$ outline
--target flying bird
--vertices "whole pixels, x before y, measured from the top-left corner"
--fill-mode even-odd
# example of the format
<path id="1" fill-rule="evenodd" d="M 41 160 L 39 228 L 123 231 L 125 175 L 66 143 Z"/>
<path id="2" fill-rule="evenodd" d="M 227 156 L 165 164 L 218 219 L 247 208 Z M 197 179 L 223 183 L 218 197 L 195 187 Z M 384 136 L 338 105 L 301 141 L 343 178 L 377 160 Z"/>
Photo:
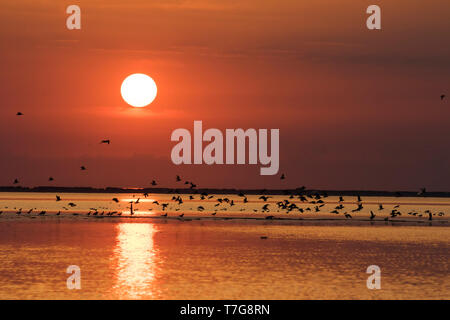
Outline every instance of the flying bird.
<path id="1" fill-rule="evenodd" d="M 117 203 L 120 201 L 116 198 L 114 198 L 111 200 Z"/>
<path id="2" fill-rule="evenodd" d="M 87 169 L 86 168 L 85 166 L 81 166 L 80 169 L 81 170 L 83 171 Z"/>
<path id="3" fill-rule="evenodd" d="M 419 193 L 418 191 L 418 196 L 425 196 L 426 192 L 426 188 L 422 188 L 421 188 Z"/>
<path id="4" fill-rule="evenodd" d="M 49 177 L 48 181 L 54 181 L 54 178 L 53 177 Z"/>
<path id="5" fill-rule="evenodd" d="M 284 173 L 282 174 L 281 175 L 280 179 L 283 180 L 285 179 L 285 174 Z"/>
<path id="6" fill-rule="evenodd" d="M 13 183 L 14 184 L 18 184 L 19 182 L 18 178 L 17 180 L 16 178 Z"/>
<path id="7" fill-rule="evenodd" d="M 447 96 L 444 94 L 443 93 L 440 97 L 441 100 L 445 100 L 443 99 Z"/>
<path id="8" fill-rule="evenodd" d="M 56 196 L 56 201 L 61 201 L 61 197 L 57 195 Z"/>
<path id="9" fill-rule="evenodd" d="M 104 139 L 106 140 L 101 140 L 100 144 L 108 144 L 109 145 L 110 144 L 110 140 L 108 139 Z"/>
<path id="10" fill-rule="evenodd" d="M 15 115 L 19 116 L 23 116 L 23 113 L 21 112 L 17 112 L 17 114 Z"/>

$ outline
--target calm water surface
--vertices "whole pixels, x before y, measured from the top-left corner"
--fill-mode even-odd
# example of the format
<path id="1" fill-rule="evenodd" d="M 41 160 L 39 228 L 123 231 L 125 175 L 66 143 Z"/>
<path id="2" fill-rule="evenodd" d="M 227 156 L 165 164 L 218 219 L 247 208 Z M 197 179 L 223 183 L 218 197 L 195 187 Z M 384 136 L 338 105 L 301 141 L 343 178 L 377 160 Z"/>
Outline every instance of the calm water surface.
<path id="1" fill-rule="evenodd" d="M 126 218 L 110 218 L 98 219 L 83 215 L 73 216 L 74 208 L 60 216 L 39 216 L 34 213 L 17 215 L 14 210 L 31 208 L 57 210 L 68 203 L 58 203 L 49 195 L 30 196 L 0 194 L 1 207 L 9 206 L 0 217 L 0 299 L 424 299 L 450 299 L 449 257 L 450 249 L 450 230 L 445 216 L 438 221 L 409 224 L 377 222 L 370 224 L 362 212 L 359 224 L 353 221 L 286 220 L 257 220 L 212 218 L 209 213 L 192 212 L 194 218 L 172 219 L 146 217 L 140 219 Z M 73 197 L 62 196 L 75 202 L 80 206 L 110 206 L 110 195 L 91 195 Z M 382 269 L 381 290 L 369 290 L 366 286 L 366 270 L 369 265 L 377 265 Z M 68 290 L 66 286 L 68 265 L 78 265 L 81 269 L 82 290 Z M 447 202 L 440 200 L 431 205 L 417 205 L 425 199 L 406 199 L 410 204 L 403 204 L 399 207 L 411 206 L 421 212 L 429 209 L 435 211 L 448 210 Z M 371 199 L 375 206 L 378 201 L 385 203 L 395 199 Z M 253 203 L 256 208 L 262 203 Z"/>

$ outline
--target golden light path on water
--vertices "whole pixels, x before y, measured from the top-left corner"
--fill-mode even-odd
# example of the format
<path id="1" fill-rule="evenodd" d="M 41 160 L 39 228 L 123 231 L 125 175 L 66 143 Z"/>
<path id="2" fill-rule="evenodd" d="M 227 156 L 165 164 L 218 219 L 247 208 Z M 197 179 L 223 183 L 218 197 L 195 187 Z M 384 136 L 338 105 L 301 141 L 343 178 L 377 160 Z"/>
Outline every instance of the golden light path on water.
<path id="1" fill-rule="evenodd" d="M 153 282 L 155 274 L 155 267 L 154 263 L 156 253 L 154 247 L 153 237 L 157 227 L 155 224 L 143 223 L 121 223 L 116 225 L 117 233 L 116 244 L 113 258 L 117 264 L 115 268 L 116 275 L 115 284 L 113 290 L 117 295 L 125 299 L 152 298 L 153 294 Z"/>

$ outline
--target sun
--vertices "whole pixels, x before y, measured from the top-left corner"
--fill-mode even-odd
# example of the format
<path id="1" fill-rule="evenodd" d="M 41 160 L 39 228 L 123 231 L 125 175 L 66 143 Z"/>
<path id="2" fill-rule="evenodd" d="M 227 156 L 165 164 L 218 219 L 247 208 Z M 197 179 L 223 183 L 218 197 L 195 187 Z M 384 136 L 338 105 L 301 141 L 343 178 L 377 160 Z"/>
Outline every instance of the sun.
<path id="1" fill-rule="evenodd" d="M 128 75 L 123 82 L 121 86 L 121 94 L 123 99 L 130 105 L 134 107 L 144 107 L 148 105 L 156 98 L 157 92 L 157 87 L 155 82 L 152 78 L 147 75 L 139 73 Z"/>

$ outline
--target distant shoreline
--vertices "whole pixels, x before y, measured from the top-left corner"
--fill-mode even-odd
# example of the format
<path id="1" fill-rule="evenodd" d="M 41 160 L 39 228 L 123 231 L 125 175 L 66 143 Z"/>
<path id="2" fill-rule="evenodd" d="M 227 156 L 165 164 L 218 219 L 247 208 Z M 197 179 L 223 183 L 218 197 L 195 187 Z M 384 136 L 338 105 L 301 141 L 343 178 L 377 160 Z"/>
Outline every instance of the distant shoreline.
<path id="1" fill-rule="evenodd" d="M 80 187 L 54 187 L 50 186 L 28 187 L 22 187 L 0 186 L 0 192 L 31 192 L 54 193 L 142 193 L 165 194 L 195 194 L 199 193 L 216 194 L 236 194 L 241 193 L 249 195 L 263 194 L 280 195 L 318 194 L 332 196 L 375 196 L 398 197 L 433 197 L 450 198 L 450 192 L 427 192 L 423 195 L 418 196 L 418 192 L 408 191 L 380 191 L 348 190 L 329 190 L 307 189 L 300 188 L 292 189 L 238 189 L 226 188 L 222 189 L 216 188 L 160 188 L 156 187 L 152 188 L 130 188 L 110 187 L 102 188 Z"/>

